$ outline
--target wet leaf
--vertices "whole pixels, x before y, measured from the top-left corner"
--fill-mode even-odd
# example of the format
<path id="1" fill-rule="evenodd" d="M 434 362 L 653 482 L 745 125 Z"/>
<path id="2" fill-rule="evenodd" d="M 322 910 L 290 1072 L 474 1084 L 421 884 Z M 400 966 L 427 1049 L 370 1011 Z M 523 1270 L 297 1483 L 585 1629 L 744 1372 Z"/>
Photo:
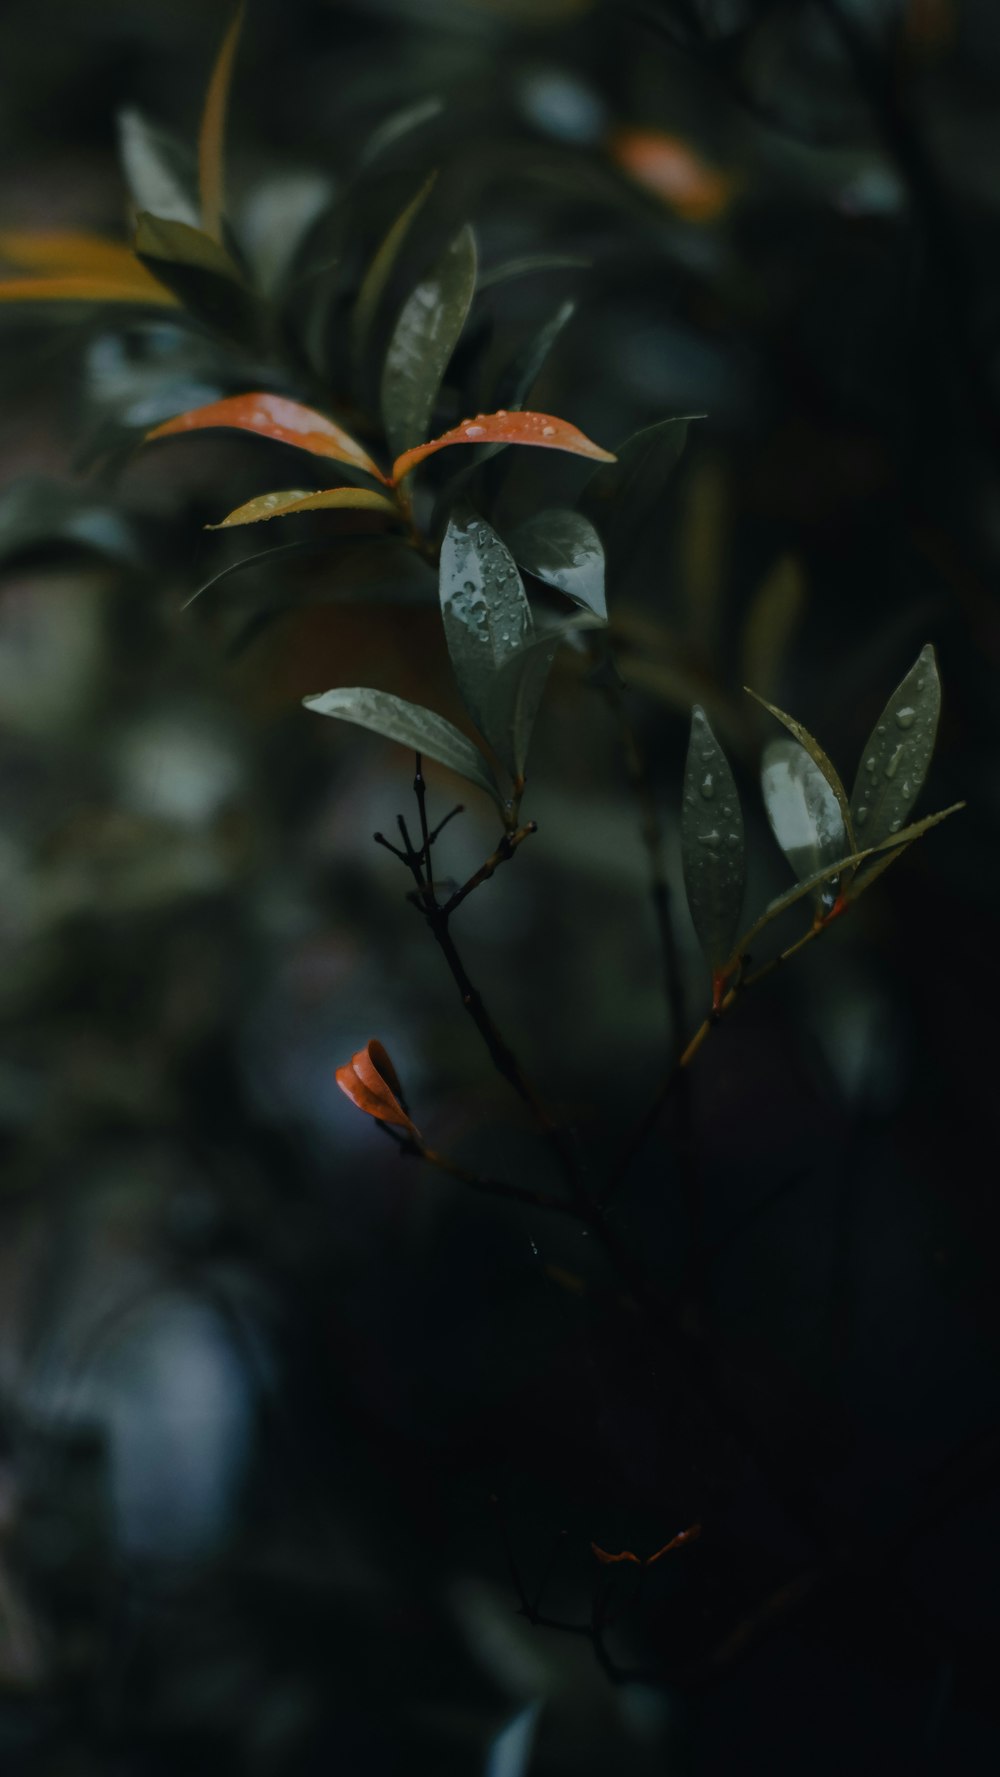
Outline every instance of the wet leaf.
<path id="1" fill-rule="evenodd" d="M 252 341 L 257 324 L 256 305 L 234 260 L 218 242 L 202 230 L 177 221 L 163 220 L 143 211 L 139 218 L 134 239 L 135 254 L 157 279 L 175 293 L 194 316 L 242 341 Z"/>
<path id="2" fill-rule="evenodd" d="M 742 811 L 731 769 L 700 705 L 694 705 L 685 772 L 681 826 L 682 858 L 686 893 L 695 929 L 713 975 L 718 975 L 730 957 L 739 926 L 745 888 L 746 854 Z"/>
<path id="3" fill-rule="evenodd" d="M 119 152 L 127 186 L 137 213 L 148 212 L 161 219 L 180 222 L 198 228 L 200 219 L 195 197 L 196 169 L 193 156 L 167 132 L 154 125 L 135 107 L 120 112 L 118 119 Z"/>
<path id="4" fill-rule="evenodd" d="M 602 538 L 609 562 L 616 563 L 625 557 L 651 512 L 658 511 L 670 478 L 684 450 L 691 420 L 699 415 L 663 420 L 630 436 L 608 460 L 611 466 L 594 472 L 580 496 L 579 509 L 595 525 Z"/>
<path id="5" fill-rule="evenodd" d="M 523 778 L 536 717 L 558 646 L 581 630 L 601 627 L 601 620 L 588 613 L 554 626 L 532 636 L 492 676 L 485 690 L 481 730 L 515 781 Z"/>
<path id="6" fill-rule="evenodd" d="M 307 604 L 362 602 L 376 604 L 437 606 L 437 580 L 431 568 L 409 545 L 388 536 L 368 536 L 363 540 L 334 536 L 308 538 L 259 550 L 230 562 L 213 574 L 185 601 L 184 610 L 205 593 L 240 574 L 249 577 L 252 598 L 257 569 L 264 575 L 282 559 L 294 567 L 311 556 L 325 557 L 323 574 L 307 582 L 304 591 L 300 576 L 282 574 L 278 583 L 280 597 L 271 597 L 266 609 L 275 614 Z"/>
<path id="7" fill-rule="evenodd" d="M 799 880 L 809 877 L 855 848 L 847 834 L 840 804 L 820 766 L 798 741 L 788 736 L 772 739 L 764 752 L 762 768 L 762 791 L 768 818 L 776 840 Z M 828 911 L 836 899 L 837 883 L 836 878 L 816 893 L 819 910 Z"/>
<path id="8" fill-rule="evenodd" d="M 414 751 L 418 751 L 446 766 L 487 792 L 503 813 L 504 802 L 489 766 L 478 748 L 447 720 L 434 712 L 385 692 L 369 688 L 338 688 L 303 700 L 305 707 L 318 714 L 335 717 L 369 729 Z"/>
<path id="9" fill-rule="evenodd" d="M 834 766 L 820 744 L 802 724 L 746 686 L 745 690 L 784 726 L 806 752 L 822 775 L 837 803 L 849 847 L 854 849 L 855 835 L 852 813 L 843 784 Z"/>
<path id="10" fill-rule="evenodd" d="M 371 1039 L 365 1047 L 354 1054 L 350 1062 L 338 1068 L 335 1075 L 337 1084 L 355 1106 L 379 1121 L 405 1129 L 417 1138 L 419 1132 L 400 1102 L 401 1086 L 394 1067 L 383 1045 L 376 1039 Z"/>
<path id="11" fill-rule="evenodd" d="M 405 302 L 389 343 L 382 376 L 381 401 L 387 436 L 394 454 L 406 450 L 426 433 L 441 382 L 461 333 L 474 294 L 476 278 L 476 247 L 471 227 L 465 225 Z"/>
<path id="12" fill-rule="evenodd" d="M 198 179 L 202 226 L 213 239 L 220 240 L 224 205 L 224 147 L 226 116 L 234 62 L 244 18 L 244 0 L 238 0 L 215 61 L 206 94 L 199 131 L 198 150 Z"/>
<path id="13" fill-rule="evenodd" d="M 270 393 L 257 392 L 230 397 L 180 414 L 147 433 L 147 441 L 197 430 L 213 428 L 238 428 L 324 457 L 351 464 L 385 482 L 385 477 L 356 440 L 325 416 L 288 398 Z"/>
<path id="14" fill-rule="evenodd" d="M 535 633 L 531 611 L 512 555 L 489 525 L 474 514 L 462 521 L 450 520 L 440 552 L 439 593 L 447 646 L 461 695 L 476 725 L 513 775 L 518 775 L 507 707 L 519 688 L 517 677 L 499 679 L 501 671 Z"/>
<path id="15" fill-rule="evenodd" d="M 563 592 L 577 604 L 606 620 L 604 554 L 600 539 L 593 525 L 582 515 L 566 509 L 550 509 L 539 512 L 518 526 L 507 539 L 510 550 L 520 566 L 539 579 Z"/>
<path id="16" fill-rule="evenodd" d="M 393 466 L 392 481 L 399 483 L 420 463 L 439 450 L 453 446 L 501 443 L 554 449 L 605 462 L 613 462 L 613 454 L 596 444 L 569 422 L 551 415 L 535 412 L 499 410 L 490 414 L 480 414 L 445 433 L 436 439 L 410 449 L 397 458 Z"/>
<path id="17" fill-rule="evenodd" d="M 375 254 L 361 283 L 351 320 L 352 355 L 356 367 L 360 367 L 366 355 L 372 327 L 401 248 L 417 215 L 428 198 L 437 178 L 436 171 L 427 179 L 395 220 Z"/>
<path id="18" fill-rule="evenodd" d="M 864 749 L 851 797 L 851 806 L 860 842 L 868 846 L 899 832 L 924 783 L 933 752 L 940 709 L 940 686 L 934 649 L 927 644 L 886 705 Z"/>
<path id="19" fill-rule="evenodd" d="M 327 509 L 348 509 L 374 511 L 396 522 L 402 522 L 399 510 L 391 500 L 373 490 L 351 487 L 340 487 L 312 492 L 305 490 L 290 490 L 259 495 L 232 511 L 220 523 L 204 527 L 215 530 L 261 522 L 298 513 Z"/>
<path id="20" fill-rule="evenodd" d="M 562 254 L 539 254 L 528 255 L 501 263 L 482 275 L 479 280 L 478 289 L 483 292 L 500 284 L 525 276 L 564 270 L 584 270 L 592 268 L 593 260 L 582 255 Z"/>

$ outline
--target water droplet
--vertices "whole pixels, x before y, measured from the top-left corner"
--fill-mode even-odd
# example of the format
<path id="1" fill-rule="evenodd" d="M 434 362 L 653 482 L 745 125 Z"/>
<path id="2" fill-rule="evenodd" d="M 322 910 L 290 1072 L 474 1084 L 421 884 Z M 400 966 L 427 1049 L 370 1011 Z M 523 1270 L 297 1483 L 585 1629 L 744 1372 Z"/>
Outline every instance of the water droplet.
<path id="1" fill-rule="evenodd" d="M 704 749 L 701 754 L 702 761 L 707 763 L 711 761 L 713 757 L 712 749 Z"/>
<path id="2" fill-rule="evenodd" d="M 707 772 L 703 778 L 700 787 L 702 797 L 707 800 L 711 800 L 714 796 L 715 792 L 714 780 L 711 773 Z"/>
<path id="3" fill-rule="evenodd" d="M 858 825 L 862 826 L 867 819 L 869 810 L 864 806 L 860 806 L 856 813 L 856 820 Z"/>
<path id="4" fill-rule="evenodd" d="M 501 410 L 496 410 L 496 414 L 495 417 L 502 418 L 507 417 L 507 410 L 499 409 Z"/>
<path id="5" fill-rule="evenodd" d="M 720 834 L 715 829 L 713 831 L 698 835 L 699 843 L 709 848 L 713 849 L 717 848 L 720 842 Z"/>
<path id="6" fill-rule="evenodd" d="M 474 581 L 468 580 L 464 582 L 463 589 L 467 595 L 473 595 L 476 589 Z"/>
<path id="7" fill-rule="evenodd" d="M 877 733 L 880 735 L 884 735 L 886 731 L 884 724 L 880 724 L 877 728 Z"/>
<path id="8" fill-rule="evenodd" d="M 898 726 L 902 729 L 908 729 L 912 726 L 916 716 L 915 710 L 909 706 L 905 706 L 898 708 L 895 712 L 895 720 Z"/>
<path id="9" fill-rule="evenodd" d="M 740 844 L 740 837 L 738 833 L 730 832 L 727 836 L 727 844 L 730 850 L 735 850 L 739 848 Z"/>
<path id="10" fill-rule="evenodd" d="M 874 773 L 876 766 L 876 761 L 874 756 L 869 756 L 865 762 L 865 768 L 869 773 Z"/>
<path id="11" fill-rule="evenodd" d="M 888 760 L 885 766 L 885 774 L 886 778 L 891 780 L 895 775 L 900 763 L 903 753 L 903 745 L 899 744 L 896 748 Z"/>
<path id="12" fill-rule="evenodd" d="M 555 436 L 555 428 L 552 426 L 543 426 L 542 431 L 542 437 L 550 437 Z"/>
<path id="13" fill-rule="evenodd" d="M 894 833 L 899 831 L 902 825 L 901 819 L 897 818 L 890 823 L 889 832 Z"/>

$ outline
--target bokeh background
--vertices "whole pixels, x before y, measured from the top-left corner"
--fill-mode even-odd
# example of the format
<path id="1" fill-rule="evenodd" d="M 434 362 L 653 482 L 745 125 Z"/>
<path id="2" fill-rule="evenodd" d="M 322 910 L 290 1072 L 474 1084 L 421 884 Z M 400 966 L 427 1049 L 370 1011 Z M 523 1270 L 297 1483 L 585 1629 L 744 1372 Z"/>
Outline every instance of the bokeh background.
<path id="1" fill-rule="evenodd" d="M 473 1166 L 547 1186 L 546 1159 L 471 1034 L 394 861 L 370 841 L 409 801 L 409 762 L 397 749 L 301 711 L 302 693 L 367 682 L 450 707 L 437 619 L 389 574 L 374 583 L 347 546 L 186 599 L 233 554 L 202 526 L 263 487 L 264 445 L 217 436 L 142 454 L 131 448 L 144 425 L 212 393 L 215 371 L 199 338 L 102 312 L 0 311 L 0 1139 L 0 1769 L 49 1777 L 448 1773 L 995 1772 L 1000 1449 L 996 1091 L 1000 492 L 1000 14 L 989 0 L 532 0 L 256 0 L 249 9 L 231 105 L 230 174 L 242 238 L 266 245 L 292 213 L 315 224 L 386 121 L 420 106 L 371 188 L 371 245 L 429 169 L 474 223 L 486 269 L 544 251 L 568 262 L 484 289 L 444 403 L 573 302 L 532 400 L 610 445 L 666 415 L 700 413 L 678 472 L 607 540 L 616 653 L 664 827 L 691 1029 L 707 989 L 680 893 L 676 821 L 690 702 L 705 702 L 733 758 L 747 809 L 754 911 L 788 881 L 754 791 L 766 722 L 741 693 L 746 681 L 808 722 L 848 777 L 882 704 L 926 640 L 938 648 L 946 704 L 922 811 L 967 799 L 822 941 L 742 1005 L 699 1056 L 684 1117 L 667 1119 L 620 1193 L 615 1226 L 643 1253 L 701 1364 L 672 1367 L 581 1232 L 477 1196 L 402 1159 L 334 1088 L 333 1069 L 373 1034 L 387 1043 L 433 1145 Z M 606 700 L 570 659 L 542 711 L 527 808 L 540 832 L 459 916 L 470 970 L 552 1100 L 579 1122 L 595 1167 L 611 1156 L 662 1075 L 671 1042 L 636 810 Z M 0 18 L 1 226 L 124 230 L 114 117 L 132 105 L 189 142 L 227 9 L 202 0 L 6 0 Z M 585 1637 L 526 1623 L 509 1563 L 551 1616 L 585 1625 L 608 1580 L 589 1546 L 650 1552 L 696 1520 L 702 1537 L 612 1596 L 614 1659 L 642 1678 L 614 1684 Z M 586 476 L 573 460 L 527 451 L 496 486 L 497 515 L 575 499 Z M 489 812 L 471 797 L 441 856 L 460 880 L 496 843 Z M 432 772 L 432 803 L 443 814 L 457 785 Z M 335 360 L 336 306 L 315 335 Z"/>

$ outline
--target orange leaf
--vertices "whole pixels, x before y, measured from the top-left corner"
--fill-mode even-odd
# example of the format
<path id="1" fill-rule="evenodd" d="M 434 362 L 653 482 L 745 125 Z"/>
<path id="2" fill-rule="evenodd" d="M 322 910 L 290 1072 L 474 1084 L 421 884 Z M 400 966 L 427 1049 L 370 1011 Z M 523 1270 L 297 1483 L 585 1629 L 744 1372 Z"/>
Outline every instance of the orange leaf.
<path id="1" fill-rule="evenodd" d="M 224 185 L 224 142 L 226 113 L 234 61 L 244 16 L 244 0 L 239 0 L 216 57 L 205 98 L 199 133 L 198 149 L 199 191 L 203 229 L 215 240 L 220 240 L 223 209 Z"/>
<path id="2" fill-rule="evenodd" d="M 151 430 L 147 435 L 147 441 L 195 430 L 211 428 L 229 428 L 242 429 L 326 457 L 352 464 L 386 484 L 386 478 L 355 439 L 323 415 L 290 399 L 269 393 L 250 393 L 231 397 L 181 414 Z"/>
<path id="3" fill-rule="evenodd" d="M 627 128 L 616 132 L 609 144 L 612 157 L 620 167 L 688 222 L 711 222 L 726 210 L 735 191 L 735 183 L 729 176 L 708 164 L 682 139 L 656 130 Z"/>
<path id="4" fill-rule="evenodd" d="M 441 449 L 455 445 L 476 445 L 494 443 L 515 444 L 555 449 L 604 462 L 615 461 L 614 455 L 596 444 L 569 422 L 550 415 L 532 412 L 500 410 L 490 414 L 480 414 L 452 429 L 436 439 L 410 449 L 397 458 L 393 466 L 392 482 L 397 485 L 423 460 Z"/>
<path id="5" fill-rule="evenodd" d="M 641 1559 L 631 1551 L 627 1550 L 617 1554 L 610 1553 L 591 1543 L 592 1552 L 601 1563 L 611 1565 L 626 1563 L 648 1568 L 670 1552 L 697 1538 L 701 1532 L 701 1523 L 696 1523 L 685 1530 L 679 1533 L 651 1556 Z"/>
<path id="6" fill-rule="evenodd" d="M 155 282 L 127 244 L 79 231 L 0 231 L 0 259 L 31 273 L 62 274 L 113 282 L 130 282 L 145 289 Z"/>
<path id="7" fill-rule="evenodd" d="M 401 1086 L 393 1065 L 383 1045 L 376 1039 L 371 1039 L 365 1048 L 355 1053 L 350 1062 L 337 1069 L 335 1077 L 339 1087 L 357 1107 L 377 1120 L 406 1129 L 411 1135 L 419 1139 L 419 1133 L 400 1102 Z"/>
<path id="8" fill-rule="evenodd" d="M 350 487 L 340 487 L 321 491 L 293 490 L 267 493 L 257 496 L 232 511 L 219 523 L 204 527 L 211 530 L 250 524 L 301 512 L 324 509 L 356 509 L 374 511 L 400 522 L 402 516 L 397 506 L 383 495 L 373 490 Z"/>
<path id="9" fill-rule="evenodd" d="M 102 274 L 69 274 L 48 276 L 28 276 L 0 281 L 0 302 L 71 301 L 93 303 L 118 302 L 175 306 L 177 299 L 148 274 L 143 279 Z"/>

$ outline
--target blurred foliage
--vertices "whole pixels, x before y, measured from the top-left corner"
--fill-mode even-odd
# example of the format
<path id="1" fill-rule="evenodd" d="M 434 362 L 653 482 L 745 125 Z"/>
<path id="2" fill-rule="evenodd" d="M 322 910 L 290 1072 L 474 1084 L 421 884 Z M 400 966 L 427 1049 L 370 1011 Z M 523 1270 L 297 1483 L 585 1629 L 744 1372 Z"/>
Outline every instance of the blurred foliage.
<path id="1" fill-rule="evenodd" d="M 996 1768 L 997 1342 L 992 1112 L 1000 459 L 996 263 L 1000 17 L 987 0 L 643 0 L 251 1 L 232 76 L 223 224 L 205 230 L 196 151 L 204 90 L 230 7 L 8 0 L 0 16 L 4 280 L 89 278 L 59 299 L 0 302 L 0 684 L 3 1218 L 0 1354 L 0 1766 L 42 1777 L 344 1771 L 691 1772 Z M 396 747 L 301 710 L 303 695 L 368 686 L 469 728 L 443 634 L 432 555 L 467 501 L 510 550 L 539 624 L 594 602 L 597 528 L 620 696 L 585 641 L 561 649 L 532 740 L 529 808 L 539 832 L 455 917 L 473 979 L 552 1106 L 582 1127 L 593 1178 L 605 1170 L 704 1009 L 705 972 L 683 904 L 681 806 L 690 706 L 700 706 L 743 802 L 751 910 L 788 889 L 754 779 L 776 723 L 741 687 L 804 719 L 840 767 L 867 756 L 887 692 L 931 639 L 946 688 L 929 804 L 971 803 L 718 1029 L 617 1196 L 611 1223 L 670 1302 L 671 1340 L 655 1339 L 605 1255 L 576 1226 L 417 1168 L 336 1090 L 334 1071 L 378 1032 L 406 1086 L 409 1115 L 457 1165 L 548 1194 L 553 1166 L 473 1036 L 396 863 L 370 842 L 409 802 L 410 763 Z M 453 352 L 419 351 L 441 386 L 389 426 L 393 454 L 475 416 L 530 407 L 617 451 L 616 464 L 496 442 L 434 453 L 412 478 L 414 535 L 369 504 L 206 530 L 264 491 L 327 487 L 326 464 L 244 430 L 138 445 L 174 415 L 256 390 L 308 405 L 386 471 L 382 370 L 411 292 L 437 279 L 463 226 L 474 231 L 478 275 Z M 622 713 L 657 814 L 680 963 L 667 1005 Z M 442 893 L 465 881 L 496 846 L 496 811 L 474 793 L 435 851 Z M 782 743 L 764 755 L 834 825 L 827 787 Z M 530 1623 L 542 1583 L 541 1615 L 607 1633 L 603 1677 L 591 1638 Z M 73 255 L 32 264 L 24 240 L 73 232 Z M 427 765 L 432 821 L 456 801 L 452 773 Z M 695 1523 L 702 1534 L 647 1568 L 639 1564 Z"/>

